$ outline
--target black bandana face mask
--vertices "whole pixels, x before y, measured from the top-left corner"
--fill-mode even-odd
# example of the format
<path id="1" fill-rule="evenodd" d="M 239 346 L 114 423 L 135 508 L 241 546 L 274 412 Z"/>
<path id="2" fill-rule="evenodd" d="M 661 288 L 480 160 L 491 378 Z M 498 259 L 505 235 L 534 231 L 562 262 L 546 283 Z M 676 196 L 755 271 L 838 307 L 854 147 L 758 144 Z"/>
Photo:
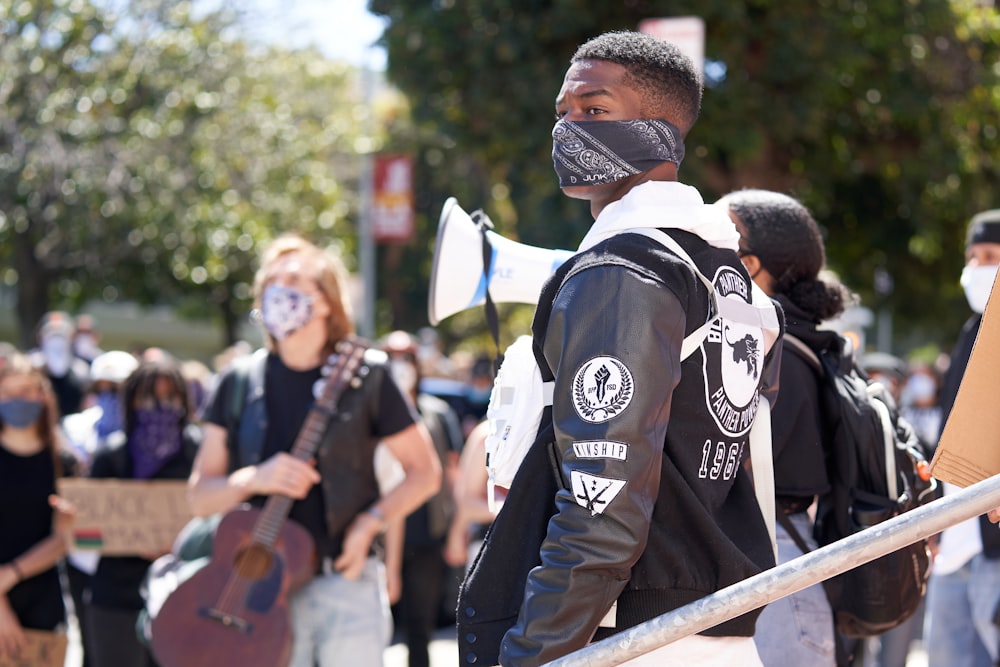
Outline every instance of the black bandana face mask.
<path id="1" fill-rule="evenodd" d="M 673 162 L 679 165 L 684 156 L 684 147 L 679 128 L 666 121 L 657 119 L 637 119 L 620 121 L 557 121 L 552 131 L 554 167 L 561 187 L 601 185 L 614 182 L 651 169 L 665 162 Z"/>

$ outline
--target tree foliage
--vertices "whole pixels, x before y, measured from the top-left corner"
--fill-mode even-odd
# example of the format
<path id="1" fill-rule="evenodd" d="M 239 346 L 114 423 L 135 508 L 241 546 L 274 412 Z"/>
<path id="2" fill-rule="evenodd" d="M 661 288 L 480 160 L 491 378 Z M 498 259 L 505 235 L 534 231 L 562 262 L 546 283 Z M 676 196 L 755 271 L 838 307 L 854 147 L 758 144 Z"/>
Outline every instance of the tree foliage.
<path id="1" fill-rule="evenodd" d="M 0 270 L 5 283 L 16 290 L 24 345 L 36 320 L 54 304 L 74 306 L 93 298 L 170 304 L 191 315 L 216 319 L 225 326 L 225 341 L 232 342 L 238 317 L 246 314 L 258 245 L 287 229 L 302 232 L 321 243 L 339 245 L 348 257 L 354 248 L 360 149 L 379 139 L 361 135 L 361 97 L 356 74 L 348 65 L 328 61 L 313 50 L 294 52 L 250 44 L 241 39 L 236 16 L 225 8 L 199 16 L 182 0 L 135 0 L 118 3 L 83 0 L 0 0 L 0 229 Z"/>
<path id="2" fill-rule="evenodd" d="M 890 309 L 895 318 L 896 344 L 902 351 L 928 341 L 949 345 L 967 311 L 957 285 L 966 222 L 975 211 L 996 206 L 996 166 L 1000 22 L 996 8 L 969 0 L 820 0 L 809 2 L 698 0 L 587 3 L 582 0 L 369 0 L 371 10 L 389 19 L 383 42 L 389 53 L 389 78 L 410 97 L 418 133 L 415 144 L 424 162 L 421 205 L 426 227 L 432 227 L 445 197 L 453 193 L 467 207 L 485 206 L 503 235 L 546 247 L 574 247 L 591 220 L 584 206 L 560 197 L 550 164 L 552 104 L 570 57 L 578 44 L 607 29 L 634 29 L 644 18 L 696 15 L 706 20 L 706 90 L 701 118 L 688 138 L 688 156 L 680 177 L 700 189 L 707 201 L 741 187 L 761 187 L 792 193 L 812 209 L 827 232 L 828 263 L 869 307 Z"/>

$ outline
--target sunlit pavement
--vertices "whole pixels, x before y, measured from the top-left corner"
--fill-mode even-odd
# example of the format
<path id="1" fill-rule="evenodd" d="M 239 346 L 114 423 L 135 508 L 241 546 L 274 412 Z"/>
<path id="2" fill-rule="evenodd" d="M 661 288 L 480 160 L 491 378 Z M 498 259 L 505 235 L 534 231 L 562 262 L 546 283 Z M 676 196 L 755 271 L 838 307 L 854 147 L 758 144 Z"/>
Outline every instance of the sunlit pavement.
<path id="1" fill-rule="evenodd" d="M 458 667 L 457 645 L 453 628 L 443 628 L 436 633 L 430 645 L 430 655 L 431 667 Z M 79 634 L 75 619 L 71 619 L 68 630 L 68 646 L 65 667 L 80 667 L 82 653 L 80 647 Z M 384 656 L 384 667 L 408 667 L 408 654 L 405 644 L 397 643 L 386 649 Z"/>
<path id="2" fill-rule="evenodd" d="M 430 645 L 430 658 L 432 667 L 458 667 L 457 643 L 454 636 L 454 628 L 444 628 L 437 631 Z M 68 632 L 69 642 L 65 667 L 80 667 L 81 652 L 79 642 L 79 636 L 76 626 L 75 621 L 71 621 Z M 405 644 L 397 643 L 386 649 L 384 656 L 384 667 L 407 667 L 407 650 Z M 906 667 L 927 667 L 927 656 L 918 642 L 913 645 L 908 658 Z"/>
<path id="3" fill-rule="evenodd" d="M 455 639 L 455 628 L 443 628 L 436 632 L 429 648 L 431 667 L 458 667 L 457 643 Z M 384 667 L 408 667 L 408 652 L 404 643 L 396 643 L 388 648 L 384 654 Z"/>

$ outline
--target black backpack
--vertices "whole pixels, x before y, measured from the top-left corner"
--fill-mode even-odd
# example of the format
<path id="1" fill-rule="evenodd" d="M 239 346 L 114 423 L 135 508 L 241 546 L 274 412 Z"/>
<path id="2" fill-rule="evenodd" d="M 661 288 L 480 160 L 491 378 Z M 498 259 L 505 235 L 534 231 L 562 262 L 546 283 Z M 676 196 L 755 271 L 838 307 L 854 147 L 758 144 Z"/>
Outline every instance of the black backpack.
<path id="1" fill-rule="evenodd" d="M 850 341 L 838 335 L 832 346 L 817 353 L 800 340 L 786 333 L 785 349 L 806 360 L 820 376 L 820 397 L 827 468 L 831 490 L 818 499 L 814 536 L 820 546 L 827 545 L 933 500 L 936 496 L 936 482 L 931 476 L 923 448 L 911 426 L 898 415 L 893 398 L 881 383 L 872 381 L 856 363 Z M 845 637 L 864 637 L 882 634 L 907 620 L 916 610 L 926 590 L 930 562 L 927 540 L 921 540 L 823 582 L 833 611 L 837 631 Z M 781 514 L 777 517 L 804 553 L 809 548 Z"/>

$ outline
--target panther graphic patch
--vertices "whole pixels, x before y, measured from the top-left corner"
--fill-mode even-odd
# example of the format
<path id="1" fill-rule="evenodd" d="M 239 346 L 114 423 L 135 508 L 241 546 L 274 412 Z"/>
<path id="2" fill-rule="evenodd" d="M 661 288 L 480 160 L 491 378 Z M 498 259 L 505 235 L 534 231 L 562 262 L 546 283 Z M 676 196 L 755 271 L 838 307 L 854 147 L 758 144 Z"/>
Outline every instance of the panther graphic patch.
<path id="1" fill-rule="evenodd" d="M 733 437 L 744 435 L 752 426 L 759 402 L 760 373 L 763 366 L 764 352 L 763 330 L 757 327 L 717 317 L 702 345 L 707 406 L 719 428 L 726 434 Z M 720 267 L 713 281 L 719 299 L 735 299 L 748 304 L 752 303 L 751 286 L 741 274 L 731 267 Z"/>
<path id="2" fill-rule="evenodd" d="M 631 401 L 634 390 L 634 384 L 631 372 L 621 361 L 613 357 L 601 356 L 590 360 L 583 364 L 575 374 L 572 390 L 573 405 L 581 418 L 588 423 L 602 423 L 622 413 Z"/>

